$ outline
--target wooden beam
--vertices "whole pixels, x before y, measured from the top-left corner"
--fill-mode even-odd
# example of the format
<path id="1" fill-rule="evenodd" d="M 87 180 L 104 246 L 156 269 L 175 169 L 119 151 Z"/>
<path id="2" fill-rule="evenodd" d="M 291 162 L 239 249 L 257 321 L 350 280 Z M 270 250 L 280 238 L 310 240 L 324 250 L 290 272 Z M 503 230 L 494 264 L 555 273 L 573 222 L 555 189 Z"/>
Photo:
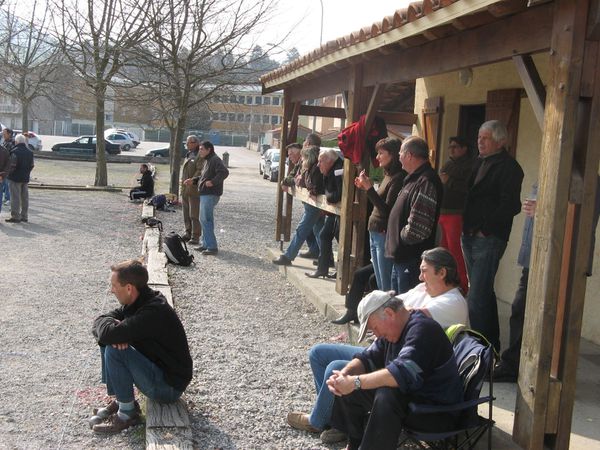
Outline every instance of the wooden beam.
<path id="1" fill-rule="evenodd" d="M 377 115 L 383 118 L 387 124 L 404 125 L 411 126 L 417 123 L 418 118 L 417 114 L 404 112 L 381 111 L 381 110 L 377 112 Z"/>
<path id="2" fill-rule="evenodd" d="M 320 106 L 304 105 L 304 104 L 300 106 L 300 110 L 299 114 L 303 116 L 311 116 L 324 117 L 337 118 L 346 119 L 346 112 L 344 108 L 330 107 Z"/>
<path id="3" fill-rule="evenodd" d="M 415 80 L 415 79 L 475 66 L 489 64 L 511 58 L 517 54 L 530 54 L 544 51 L 549 48 L 552 26 L 552 3 L 528 10 L 474 29 L 467 30 L 449 37 L 424 44 L 420 46 L 399 51 L 393 55 L 377 57 L 365 66 L 364 85 L 371 86 L 378 82 L 390 84 Z"/>
<path id="4" fill-rule="evenodd" d="M 365 131 L 370 130 L 373 124 L 377 110 L 382 101 L 385 94 L 386 84 L 376 84 L 373 92 L 371 96 L 369 104 L 367 109 L 365 121 Z"/>
<path id="5" fill-rule="evenodd" d="M 288 133 L 287 144 L 295 141 L 297 137 L 299 113 L 301 105 L 300 102 L 294 102 L 292 112 L 290 120 L 290 128 Z"/>
<path id="6" fill-rule="evenodd" d="M 540 127 L 543 131 L 544 113 L 546 95 L 546 91 L 535 65 L 534 61 L 530 55 L 515 55 L 513 59 L 533 110 Z"/>
<path id="7" fill-rule="evenodd" d="M 318 208 L 325 211 L 338 215 L 341 213 L 340 203 L 336 204 L 332 204 L 328 203 L 325 195 L 320 195 L 315 198 L 317 199 L 312 198 L 308 190 L 304 188 L 298 187 L 291 188 L 291 193 L 296 199 L 309 204 Z"/>
<path id="8" fill-rule="evenodd" d="M 587 39 L 594 41 L 600 41 L 600 0 L 592 0 L 590 3 L 590 8 L 588 17 L 587 32 Z"/>
<path id="9" fill-rule="evenodd" d="M 551 7 L 553 20 L 550 59 L 551 74 L 548 85 L 548 97 L 540 159 L 538 207 L 536 212 L 529 279 L 529 283 L 518 386 L 516 410 L 513 432 L 513 438 L 521 447 L 533 450 L 541 450 L 544 446 L 547 407 L 549 391 L 551 356 L 558 296 L 569 183 L 573 161 L 576 121 L 584 48 L 585 26 L 588 1 L 556 0 L 553 4 L 541 6 L 536 11 Z M 531 28 L 531 23 L 524 28 Z"/>
<path id="10" fill-rule="evenodd" d="M 290 87 L 290 100 L 293 102 L 300 102 L 312 99 L 325 97 L 331 95 L 335 95 L 347 88 L 349 81 L 349 75 L 350 71 L 347 66 L 332 73 L 304 81 L 303 83 Z"/>
<path id="11" fill-rule="evenodd" d="M 284 200 L 284 192 L 278 187 L 276 194 L 276 222 L 275 241 L 289 241 L 290 237 L 291 221 L 291 212 L 292 198 L 288 195 Z M 281 151 L 283 156 L 287 154 L 285 148 L 289 143 L 288 122 L 292 114 L 292 107 L 289 96 L 289 89 L 284 90 L 283 107 L 283 118 L 281 130 Z M 285 157 L 280 157 L 280 174 L 285 173 L 282 169 L 283 164 L 285 164 Z M 284 204 L 287 209 L 284 214 Z"/>

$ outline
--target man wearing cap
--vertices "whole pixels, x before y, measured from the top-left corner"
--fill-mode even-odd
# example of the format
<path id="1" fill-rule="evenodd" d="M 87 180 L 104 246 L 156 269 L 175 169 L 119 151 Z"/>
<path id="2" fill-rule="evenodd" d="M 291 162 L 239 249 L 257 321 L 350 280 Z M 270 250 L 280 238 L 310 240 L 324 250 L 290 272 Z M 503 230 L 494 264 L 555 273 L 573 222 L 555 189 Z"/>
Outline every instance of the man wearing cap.
<path id="1" fill-rule="evenodd" d="M 374 291 L 362 300 L 358 309 L 360 323 L 359 342 L 364 339 L 368 328 L 372 330 L 377 339 L 371 346 L 359 353 L 340 371 L 335 371 L 327 381 L 328 389 L 336 395 L 331 422 L 332 426 L 348 434 L 348 450 L 395 449 L 404 423 L 424 431 L 444 432 L 455 427 L 455 417 L 448 413 L 428 415 L 427 419 L 408 415 L 408 403 L 412 401 L 440 405 L 457 403 L 462 400 L 462 385 L 452 347 L 441 326 L 422 311 L 405 309 L 402 299 L 381 291 Z"/>

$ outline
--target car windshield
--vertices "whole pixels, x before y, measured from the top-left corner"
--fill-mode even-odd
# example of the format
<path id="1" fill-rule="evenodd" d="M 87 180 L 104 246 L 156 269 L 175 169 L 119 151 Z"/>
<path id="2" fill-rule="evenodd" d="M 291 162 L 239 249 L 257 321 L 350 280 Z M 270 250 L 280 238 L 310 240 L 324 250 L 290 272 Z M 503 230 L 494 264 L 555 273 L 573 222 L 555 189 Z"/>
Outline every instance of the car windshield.
<path id="1" fill-rule="evenodd" d="M 279 162 L 280 156 L 280 155 L 281 154 L 277 153 L 273 155 L 271 159 L 272 162 Z"/>

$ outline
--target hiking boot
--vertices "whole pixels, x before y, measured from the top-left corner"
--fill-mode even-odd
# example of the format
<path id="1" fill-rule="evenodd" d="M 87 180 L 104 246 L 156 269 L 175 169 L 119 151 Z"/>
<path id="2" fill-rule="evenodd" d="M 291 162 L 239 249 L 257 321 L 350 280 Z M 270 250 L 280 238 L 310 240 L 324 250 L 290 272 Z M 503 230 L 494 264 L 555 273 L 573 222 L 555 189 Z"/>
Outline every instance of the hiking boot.
<path id="1" fill-rule="evenodd" d="M 329 429 L 325 430 L 321 433 L 320 438 L 323 443 L 327 444 L 338 443 L 336 442 L 346 441 L 347 435 L 343 432 L 339 430 L 334 428 Z"/>
<path id="2" fill-rule="evenodd" d="M 118 412 L 118 404 L 116 400 L 112 400 L 109 404 L 101 408 L 93 408 L 92 412 L 92 416 L 88 419 L 88 423 L 91 429 L 95 425 L 102 423 L 106 419 Z M 137 400 L 135 402 L 135 409 L 136 413 L 141 414 L 141 408 Z"/>
<path id="3" fill-rule="evenodd" d="M 284 255 L 280 255 L 279 257 L 273 260 L 272 259 L 272 263 L 276 265 L 289 266 L 292 264 L 292 261 Z"/>
<path id="4" fill-rule="evenodd" d="M 501 362 L 494 367 L 493 374 L 493 382 L 499 382 L 516 383 L 518 378 L 518 371 L 513 369 L 506 364 Z"/>
<path id="5" fill-rule="evenodd" d="M 108 421 L 103 423 L 97 424 L 92 427 L 93 431 L 99 433 L 118 433 L 126 429 L 139 424 L 142 423 L 141 416 L 139 413 L 135 412 L 130 416 L 124 420 L 119 417 L 119 414 L 114 414 L 109 417 Z"/>
<path id="6" fill-rule="evenodd" d="M 12 223 L 20 223 L 21 221 L 20 219 L 14 218 L 10 217 L 12 218 L 5 219 L 5 222 Z"/>
<path id="7" fill-rule="evenodd" d="M 320 430 L 312 426 L 309 421 L 309 415 L 304 413 L 298 412 L 289 412 L 287 416 L 287 422 L 290 426 L 294 428 L 302 431 L 306 431 L 312 433 L 319 433 Z"/>

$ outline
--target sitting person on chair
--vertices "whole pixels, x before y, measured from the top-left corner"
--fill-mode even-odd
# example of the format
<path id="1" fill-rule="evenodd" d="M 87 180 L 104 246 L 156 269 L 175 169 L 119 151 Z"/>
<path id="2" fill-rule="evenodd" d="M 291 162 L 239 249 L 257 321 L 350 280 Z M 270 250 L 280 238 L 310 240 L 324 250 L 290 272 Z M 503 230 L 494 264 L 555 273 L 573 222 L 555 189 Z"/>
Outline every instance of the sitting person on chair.
<path id="1" fill-rule="evenodd" d="M 396 297 L 403 300 L 405 309 L 418 310 L 440 324 L 444 329 L 457 323 L 468 324 L 468 306 L 458 287 L 460 282 L 455 259 L 447 249 L 440 247 L 423 252 L 420 270 L 421 283 L 411 290 Z M 294 428 L 311 432 L 322 432 L 321 439 L 326 443 L 336 442 L 345 436 L 334 428 L 329 428 L 334 397 L 324 384 L 336 370 L 340 370 L 347 365 L 354 355 L 364 350 L 363 347 L 336 344 L 322 343 L 312 347 L 309 352 L 309 359 L 317 391 L 317 399 L 310 415 L 302 412 L 288 412 L 287 422 Z"/>
<path id="2" fill-rule="evenodd" d="M 144 163 L 145 164 L 141 164 L 139 171 L 142 176 L 138 181 L 140 182 L 140 187 L 136 187 L 131 190 L 129 195 L 131 200 L 150 198 L 154 195 L 154 180 L 151 172 L 148 165 Z"/>
<path id="3" fill-rule="evenodd" d="M 101 433 L 116 433 L 140 423 L 141 419 L 134 397 L 134 385 L 150 399 L 163 403 L 171 403 L 179 399 L 192 378 L 192 362 L 184 329 L 177 315 L 162 294 L 149 288 L 147 269 L 138 260 L 130 260 L 111 266 L 111 291 L 122 306 L 97 318 L 94 322 L 92 331 L 100 346 L 102 358 L 102 381 L 106 383 L 108 395 L 117 397 L 106 406 L 96 411 L 90 422 L 94 431 Z"/>
<path id="4" fill-rule="evenodd" d="M 327 382 L 328 389 L 336 396 L 330 424 L 348 435 L 348 449 L 376 450 L 396 449 L 403 425 L 423 431 L 442 432 L 453 429 L 456 425 L 457 416 L 451 413 L 430 414 L 425 418 L 409 414 L 408 403 L 413 401 L 436 405 L 451 405 L 463 400 L 463 390 L 452 345 L 440 325 L 420 310 L 407 310 L 402 299 L 381 291 L 375 291 L 362 300 L 358 309 L 360 324 L 359 342 L 363 340 L 368 329 L 372 330 L 377 339 L 371 346 L 359 353 L 340 371 L 335 370 Z"/>

